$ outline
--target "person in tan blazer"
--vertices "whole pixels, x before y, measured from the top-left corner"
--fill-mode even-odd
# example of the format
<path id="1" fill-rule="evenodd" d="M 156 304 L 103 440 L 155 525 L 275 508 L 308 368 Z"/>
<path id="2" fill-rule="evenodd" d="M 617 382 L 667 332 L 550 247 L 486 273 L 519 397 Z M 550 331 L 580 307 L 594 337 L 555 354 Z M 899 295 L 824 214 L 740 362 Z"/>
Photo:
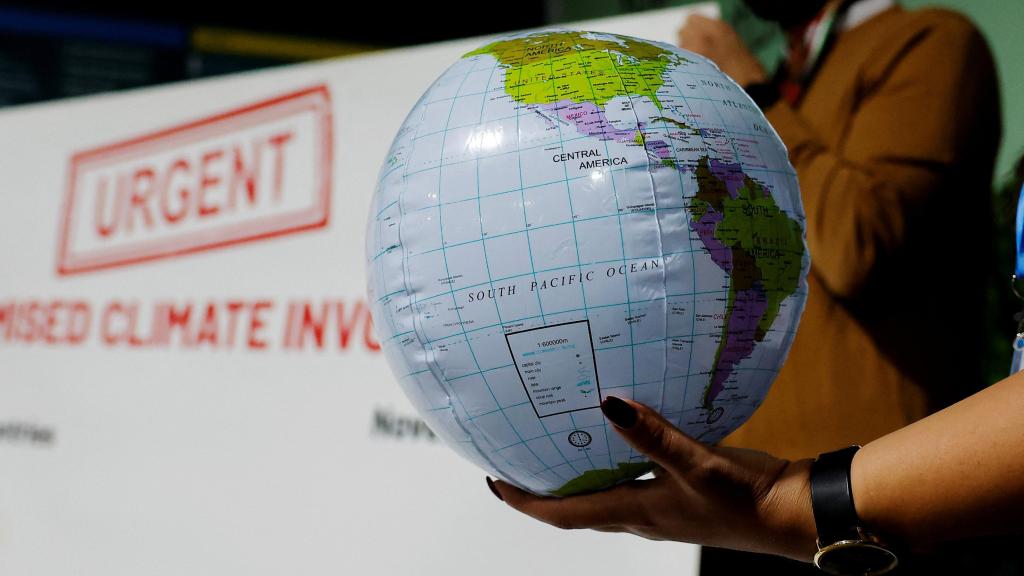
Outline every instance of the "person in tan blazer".
<path id="1" fill-rule="evenodd" d="M 807 217 L 807 239 L 812 259 L 806 308 L 789 357 L 762 405 L 724 444 L 765 450 L 790 458 L 807 457 L 853 444 L 865 444 L 983 388 L 985 282 L 991 230 L 991 178 L 1001 130 L 997 83 L 993 61 L 985 40 L 969 19 L 944 9 L 906 10 L 889 0 L 830 1 L 816 0 L 745 0 L 755 12 L 778 21 L 787 33 L 790 56 L 772 79 L 727 23 L 694 16 L 680 30 L 680 46 L 708 56 L 754 96 L 783 140 L 797 173 Z"/>
<path id="2" fill-rule="evenodd" d="M 777 74 L 770 77 L 728 23 L 691 16 L 680 31 L 680 46 L 709 57 L 752 94 L 782 139 L 797 172 L 807 218 L 807 239 L 812 259 L 807 305 L 788 358 L 761 407 L 723 444 L 768 451 L 792 459 L 812 457 L 853 444 L 866 444 L 984 388 L 985 294 L 991 238 L 991 176 L 1001 133 L 997 79 L 988 45 L 972 23 L 959 14 L 944 9 L 905 10 L 891 0 L 743 0 L 755 13 L 779 23 L 787 35 L 788 55 Z M 701 575 L 748 573 L 815 574 L 813 567 L 767 556 L 704 548 L 701 555 Z M 970 565 L 972 574 L 999 573 L 998 555 L 985 552 L 1000 545 L 996 541 L 913 559 L 900 568 L 903 574 L 942 574 Z"/>

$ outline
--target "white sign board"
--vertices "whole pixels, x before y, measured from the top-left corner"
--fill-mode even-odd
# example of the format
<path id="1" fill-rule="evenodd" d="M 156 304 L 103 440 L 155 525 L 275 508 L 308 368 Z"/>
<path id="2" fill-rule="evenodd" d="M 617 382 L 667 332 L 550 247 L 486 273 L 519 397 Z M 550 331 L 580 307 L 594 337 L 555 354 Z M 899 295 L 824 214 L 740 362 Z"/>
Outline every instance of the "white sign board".
<path id="1" fill-rule="evenodd" d="M 694 573 L 697 548 L 612 534 L 559 531 L 508 510 L 487 491 L 482 473 L 441 445 L 417 419 L 385 365 L 371 327 L 364 295 L 363 237 L 368 205 L 380 164 L 403 117 L 435 76 L 483 40 L 467 40 L 0 112 L 0 575 L 358 574 L 521 574 Z M 582 27 L 671 41 L 686 11 L 677 9 L 585 23 Z"/>

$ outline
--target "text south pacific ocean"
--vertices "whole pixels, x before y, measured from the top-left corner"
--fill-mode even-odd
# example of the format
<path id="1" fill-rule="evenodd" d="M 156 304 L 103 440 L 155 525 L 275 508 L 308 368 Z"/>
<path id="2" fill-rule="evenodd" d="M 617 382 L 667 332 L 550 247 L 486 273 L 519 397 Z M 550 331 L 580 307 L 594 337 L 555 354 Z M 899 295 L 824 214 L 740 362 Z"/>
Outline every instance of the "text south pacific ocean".
<path id="1" fill-rule="evenodd" d="M 472 290 L 467 293 L 469 303 L 483 300 L 515 295 L 518 286 L 528 285 L 528 292 L 565 287 L 587 282 L 591 282 L 600 277 L 598 273 L 602 271 L 593 269 L 585 271 L 581 269 L 579 272 L 551 275 L 537 274 L 528 282 L 518 283 L 514 282 L 486 289 Z M 604 267 L 603 275 L 609 278 L 631 274 L 656 271 L 661 269 L 663 263 L 659 258 Z"/>

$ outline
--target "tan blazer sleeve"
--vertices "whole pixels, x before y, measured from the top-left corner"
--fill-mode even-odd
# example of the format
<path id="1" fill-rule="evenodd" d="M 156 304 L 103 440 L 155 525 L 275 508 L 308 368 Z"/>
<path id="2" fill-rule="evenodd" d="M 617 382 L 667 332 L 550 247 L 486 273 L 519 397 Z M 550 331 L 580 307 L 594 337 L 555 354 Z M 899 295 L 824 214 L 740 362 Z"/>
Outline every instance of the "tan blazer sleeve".
<path id="1" fill-rule="evenodd" d="M 789 149 L 790 158 L 797 171 L 807 216 L 808 240 L 814 265 L 812 271 L 825 287 L 839 298 L 855 298 L 878 260 L 900 248 L 912 212 L 940 187 L 936 184 L 956 168 L 963 151 L 964 134 L 971 126 L 975 101 L 979 100 L 977 86 L 991 86 L 993 73 L 985 43 L 971 24 L 960 18 L 922 24 L 905 36 L 886 41 L 858 80 L 849 125 L 827 128 L 846 131 L 840 149 L 829 148 L 794 108 L 781 101 L 768 110 L 767 116 Z"/>

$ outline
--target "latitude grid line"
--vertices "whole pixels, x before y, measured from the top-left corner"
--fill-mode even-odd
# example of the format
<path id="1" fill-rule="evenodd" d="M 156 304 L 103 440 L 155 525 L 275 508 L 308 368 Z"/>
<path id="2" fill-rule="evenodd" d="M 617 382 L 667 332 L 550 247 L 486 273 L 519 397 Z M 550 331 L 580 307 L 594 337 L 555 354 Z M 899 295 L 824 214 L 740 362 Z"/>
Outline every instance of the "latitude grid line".
<path id="1" fill-rule="evenodd" d="M 464 159 L 446 163 L 442 160 L 436 165 L 430 165 L 426 167 L 415 170 L 409 171 L 407 175 L 415 175 L 420 173 L 438 169 L 445 167 L 468 163 L 478 159 L 485 160 L 497 158 L 501 156 L 508 155 L 519 152 L 533 150 L 550 146 L 554 146 L 555 142 L 551 141 L 540 143 L 534 146 L 530 146 L 512 151 L 499 152 L 491 155 Z M 788 171 L 753 166 L 746 168 L 751 172 L 760 172 L 790 174 Z M 741 133 L 732 131 L 727 128 L 720 129 L 724 135 L 731 136 L 738 134 L 756 137 L 760 137 L 758 135 Z M 583 136 L 568 139 L 564 142 L 572 142 L 588 138 L 588 136 Z M 562 180 L 554 180 L 539 185 L 556 184 Z M 613 169 L 612 167 L 611 171 L 627 169 L 629 168 Z M 699 98 L 693 98 L 699 100 L 704 100 Z M 575 177 L 570 180 L 579 179 Z M 511 191 L 517 191 L 517 189 Z"/>
<path id="2" fill-rule="evenodd" d="M 464 331 L 468 334 L 474 333 L 502 326 L 539 318 L 543 319 L 543 315 L 534 315 L 507 320 L 504 324 L 499 322 Z M 636 304 L 644 304 L 658 301 L 668 298 L 678 298 L 684 296 L 694 296 L 702 294 L 712 294 L 721 295 L 721 291 L 704 291 L 697 294 L 684 293 L 670 294 L 666 297 L 660 297 L 639 301 L 632 301 Z M 586 308 L 579 308 L 560 310 L 555 314 L 561 315 L 584 311 L 590 309 L 608 308 L 625 306 L 626 302 L 618 302 L 609 304 L 593 305 Z M 446 335 L 428 339 L 423 342 L 430 344 L 446 341 L 460 336 L 460 332 L 454 332 Z M 720 331 L 708 332 L 694 332 L 672 336 L 668 336 L 664 339 L 677 338 L 688 336 L 711 336 L 720 335 Z M 795 334 L 795 330 L 773 330 L 773 332 L 786 335 Z M 407 331 L 393 336 L 385 341 L 411 333 L 413 331 Z M 594 348 L 596 350 L 604 350 L 616 348 L 621 346 Z M 650 340 L 636 345 L 640 345 L 661 340 Z M 708 302 L 712 300 L 702 298 L 699 302 Z"/>
<path id="3" fill-rule="evenodd" d="M 495 409 L 473 416 L 469 419 L 478 419 L 499 412 L 500 408 Z M 649 381 L 636 383 L 636 386 L 648 386 L 660 384 L 662 380 Z M 531 404 L 529 400 L 512 405 L 506 406 L 506 408 L 524 406 Z M 567 432 L 573 431 L 574 425 L 550 434 L 561 434 Z M 668 380 L 686 379 L 687 375 L 675 375 L 665 378 Z M 681 408 L 678 410 L 674 410 L 666 413 L 673 414 L 680 412 L 693 411 L 698 409 L 692 409 Z M 427 410 L 428 412 L 445 411 L 448 407 L 438 407 Z M 527 442 L 547 437 L 548 433 L 546 433 L 526 440 Z M 631 384 L 625 384 L 611 387 L 613 389 L 625 388 L 631 386 Z M 602 424 L 593 424 L 586 427 L 589 428 L 600 427 Z M 754 405 L 754 402 L 737 402 L 740 404 Z M 766 369 L 760 371 L 771 372 L 774 370 Z M 752 368 L 748 370 L 756 370 Z"/>
<path id="4" fill-rule="evenodd" d="M 502 408 L 495 408 L 495 409 L 469 417 L 468 420 L 474 420 L 499 412 Z M 526 440 L 530 441 L 545 437 L 550 434 L 561 434 L 572 430 L 577 426 L 573 425 L 568 428 L 553 433 L 549 433 Z M 647 386 L 660 384 L 663 380 L 654 380 L 634 384 L 637 386 Z M 681 375 L 666 376 L 665 380 L 674 380 L 686 378 L 693 375 L 681 374 Z M 743 368 L 740 370 L 771 372 L 775 372 L 775 370 L 764 368 Z M 532 403 L 529 400 L 508 406 L 504 408 L 509 408 L 529 405 Z M 668 412 L 670 414 L 696 410 L 683 407 L 682 408 Z M 448 407 L 438 407 L 427 410 L 429 412 L 434 412 L 448 409 Z M 610 389 L 617 389 L 632 386 L 632 384 L 625 384 L 617 386 L 610 387 Z M 472 373 L 454 378 L 455 379 L 476 375 L 476 373 Z M 600 423 L 586 426 L 590 428 L 599 427 Z M 706 375 L 707 371 L 694 374 L 695 375 Z M 423 370 L 416 373 L 429 372 L 429 370 Z M 748 402 L 745 404 L 755 405 L 755 402 Z"/>
<path id="5" fill-rule="evenodd" d="M 690 336 L 711 336 L 720 335 L 720 331 L 710 332 L 695 332 L 671 336 L 667 336 L 663 339 L 645 341 L 636 345 L 641 345 L 653 342 Z M 620 307 L 625 305 L 625 303 L 608 304 L 591 306 L 587 308 L 580 308 L 561 310 L 555 314 L 559 315 L 603 308 Z M 460 336 L 459 332 L 452 333 L 425 340 L 424 343 L 430 344 L 447 341 Z M 506 325 L 500 322 L 465 331 L 467 335 L 474 333 Z M 540 315 L 535 315 L 513 319 L 505 322 L 511 324 L 544 317 Z M 633 302 L 637 304 L 656 302 L 664 298 L 654 298 L 648 300 Z M 595 351 L 605 350 L 623 347 L 627 345 L 599 348 L 594 347 Z M 790 334 L 795 334 L 795 330 L 776 330 L 775 333 Z M 411 333 L 411 330 L 395 335 L 385 341 Z M 707 298 L 700 301 L 707 302 Z M 681 294 L 685 297 L 690 294 Z"/>
<path id="6" fill-rule="evenodd" d="M 755 403 L 749 402 L 741 402 L 739 401 L 734 403 L 737 405 L 746 405 L 755 408 L 757 407 Z M 563 465 L 565 464 L 557 464 L 550 467 L 537 473 L 538 475 Z M 498 450 L 503 450 L 518 445 L 518 443 L 505 446 Z M 600 427 L 600 424 L 597 424 L 583 427 L 583 429 Z M 571 462 L 581 462 L 587 458 L 577 458 Z M 681 419 L 685 415 L 685 411 L 680 411 L 679 416 Z M 532 438 L 534 439 L 525 440 L 528 442 L 538 438 Z M 667 413 L 670 416 L 674 413 Z M 638 384 L 643 386 L 644 383 Z"/>
<path id="7" fill-rule="evenodd" d="M 423 103 L 426 105 L 468 96 L 474 96 L 495 91 L 488 89 L 487 91 L 465 94 L 459 94 L 455 96 L 440 98 Z M 715 79 L 720 81 L 721 76 L 720 75 L 697 72 L 688 72 L 690 75 Z M 536 82 L 531 84 L 545 83 L 543 82 Z"/>
<path id="8" fill-rule="evenodd" d="M 541 435 L 533 438 L 522 440 L 521 441 L 506 445 L 498 449 L 500 451 L 540 439 L 545 437 L 545 435 Z M 582 430 L 598 428 L 602 427 L 605 424 L 594 424 L 579 428 Z M 754 406 L 754 403 L 750 402 L 743 402 L 737 401 L 735 405 L 741 405 Z M 580 458 L 573 461 L 575 462 L 579 462 L 587 458 Z M 637 385 L 653 384 L 654 382 L 649 383 L 642 383 Z M 551 467 L 557 467 L 563 464 L 559 464 Z M 715 429 L 709 429 L 709 431 L 713 431 Z M 536 473 L 539 474 L 543 472 L 543 471 Z"/>
<path id="9" fill-rule="evenodd" d="M 557 314 L 569 314 L 590 309 L 595 309 L 625 306 L 625 302 L 616 302 L 608 304 L 593 305 L 586 308 L 580 308 L 560 310 Z M 720 295 L 721 291 L 704 291 L 696 293 L 675 293 L 666 295 L 664 299 L 672 299 L 688 296 L 694 297 L 709 294 Z M 453 333 L 426 340 L 426 343 L 440 342 L 455 337 L 459 333 Z M 465 331 L 469 334 L 500 326 L 501 322 L 484 326 Z M 510 324 L 540 318 L 540 315 L 519 317 L 506 322 Z M 388 342 L 414 332 L 410 330 L 395 334 L 381 341 Z M 796 330 L 783 330 L 773 329 L 772 332 L 787 335 L 794 335 Z M 639 304 L 644 304 L 658 301 L 664 298 L 658 297 L 651 299 L 633 302 Z M 690 335 L 703 336 L 718 334 L 717 332 L 705 332 L 699 333 L 694 330 Z M 712 299 L 702 298 L 699 302 L 707 302 Z M 795 292 L 796 295 L 805 295 L 805 292 Z M 440 294 L 431 298 L 439 297 L 447 294 Z"/>
<path id="10" fill-rule="evenodd" d="M 671 293 L 665 295 L 671 297 L 713 294 L 722 294 L 722 289 L 716 290 L 705 290 L 693 292 Z M 524 273 L 503 277 L 492 281 L 494 282 L 506 282 L 533 276 L 533 273 Z M 692 250 L 688 250 L 666 253 L 661 256 L 671 256 L 707 252 L 703 247 Z M 569 270 L 576 266 L 568 265 L 537 271 L 537 274 L 546 274 Z M 474 290 L 487 285 L 491 282 L 486 281 L 460 287 L 458 291 Z M 590 267 L 620 262 L 621 260 L 616 259 L 580 264 Z M 449 292 L 441 292 L 419 299 L 418 302 L 423 302 L 444 296 Z M 377 299 L 375 303 L 406 291 L 402 289 L 387 294 Z M 647 256 L 645 257 L 638 257 L 632 260 L 656 260 L 659 256 Z M 624 305 L 625 301 L 613 304 L 597 305 L 601 307 L 615 305 Z M 805 295 L 806 291 L 798 290 L 792 294 Z M 657 299 L 651 299 L 637 302 L 649 302 Z M 578 282 L 582 285 L 582 281 Z"/>
<path id="11" fill-rule="evenodd" d="M 462 125 L 446 127 L 446 128 L 418 135 L 412 140 L 416 140 L 460 129 L 474 127 L 479 125 L 479 123 L 470 123 Z M 499 90 L 490 90 L 487 92 L 481 92 L 470 94 L 460 94 L 454 97 L 448 98 L 444 98 L 429 102 L 427 105 L 433 104 L 450 100 L 456 100 L 460 98 L 467 98 L 491 92 L 496 92 Z M 533 87 L 546 85 L 552 83 L 556 80 L 566 78 L 562 76 L 549 81 L 522 84 L 517 86 L 520 94 L 523 86 Z M 505 117 L 488 119 L 489 122 L 498 122 L 515 118 L 515 116 L 507 116 Z M 717 100 L 711 98 L 691 97 L 695 100 L 704 100 L 712 102 Z M 571 140 L 577 140 L 586 138 L 589 136 L 581 136 Z M 748 134 L 743 135 L 754 136 L 754 133 Z M 549 56 L 549 63 L 552 58 Z M 607 49 L 603 52 L 607 53 Z"/>
<path id="12" fill-rule="evenodd" d="M 582 222 L 588 222 L 617 217 L 616 213 L 582 218 L 578 218 L 536 226 L 532 226 L 528 229 L 533 231 L 557 227 Z M 455 248 L 461 246 L 514 235 L 526 232 L 527 228 L 496 234 L 483 236 L 477 239 L 445 244 L 445 248 Z M 653 260 L 662 256 L 679 254 L 685 252 L 668 252 L 660 255 L 644 256 L 632 256 L 631 260 Z M 415 253 L 410 253 L 410 257 L 417 257 L 437 252 L 442 249 L 439 247 Z M 382 250 L 373 256 L 371 260 L 375 260 L 388 253 L 397 246 L 392 245 Z M 665 212 L 677 210 L 684 211 L 690 208 L 683 206 L 673 206 L 658 209 L 657 211 Z M 781 248 L 776 250 L 782 254 L 798 255 L 803 253 Z M 619 259 L 589 262 L 585 265 L 601 264 L 621 261 Z M 638 210 L 627 213 L 630 215 L 648 213 L 656 210 Z M 431 210 L 440 206 L 430 206 L 418 209 L 412 212 Z M 473 199 L 468 199 L 445 204 L 447 206 L 467 202 Z M 509 194 L 517 191 L 511 191 L 493 195 L 486 195 L 481 198 Z M 546 270 L 556 270 L 573 267 L 571 265 L 552 268 Z"/>
<path id="13" fill-rule="evenodd" d="M 446 380 L 453 381 L 479 375 L 485 372 L 494 371 L 514 366 L 514 364 L 508 364 L 502 366 L 470 372 Z M 737 372 L 778 372 L 775 369 L 756 366 L 745 366 L 734 369 Z M 673 379 L 709 375 L 711 371 L 699 371 L 685 374 L 674 374 L 665 376 L 666 380 Z M 617 389 L 633 386 L 634 384 L 624 384 L 620 385 L 601 387 L 606 390 Z M 399 378 L 405 378 L 428 372 L 430 370 L 421 370 L 400 376 Z M 636 382 L 635 386 L 641 386 L 661 382 L 661 380 Z M 636 344 L 638 346 L 655 342 L 659 342 L 662 340 L 653 340 Z M 481 413 L 467 418 L 469 420 L 478 418 L 485 413 Z M 507 406 L 505 408 L 523 406 L 524 402 Z M 447 407 L 434 408 L 429 411 L 434 411 L 442 409 L 447 409 Z M 621 348 L 631 345 L 627 344 L 613 348 Z M 711 333 L 706 333 L 699 336 L 711 336 Z M 686 335 L 673 337 L 672 339 L 690 335 Z M 498 411 L 497 409 L 491 412 Z"/>

